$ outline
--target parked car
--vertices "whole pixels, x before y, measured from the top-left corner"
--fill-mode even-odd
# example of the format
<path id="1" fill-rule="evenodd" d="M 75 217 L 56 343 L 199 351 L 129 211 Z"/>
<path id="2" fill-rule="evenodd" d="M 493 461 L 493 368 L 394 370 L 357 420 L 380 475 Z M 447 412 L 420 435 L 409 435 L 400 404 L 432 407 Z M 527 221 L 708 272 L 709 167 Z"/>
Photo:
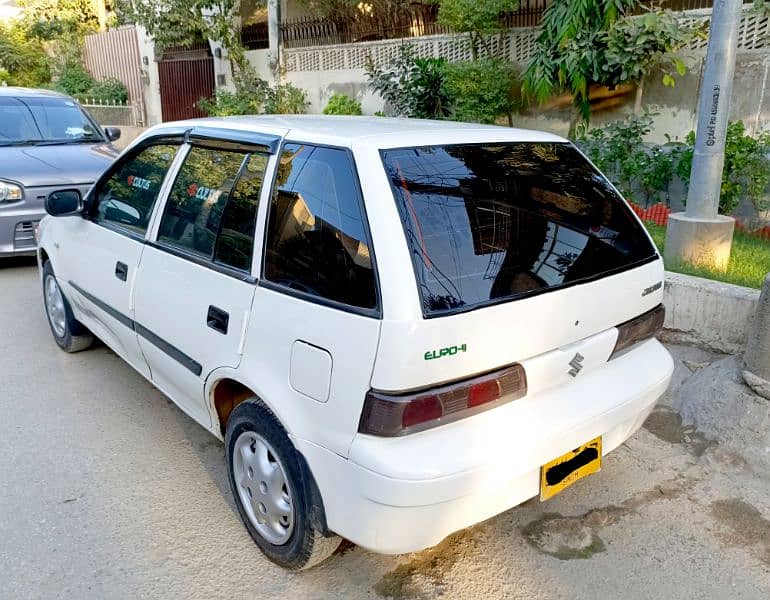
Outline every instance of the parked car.
<path id="1" fill-rule="evenodd" d="M 51 192 L 63 188 L 76 188 L 84 194 L 96 179 L 112 162 L 118 153 L 109 142 L 120 138 L 120 129 L 110 127 L 102 129 L 74 99 L 53 91 L 10 87 L 0 87 L 0 257 L 19 255 L 34 255 L 36 246 L 34 232 L 38 222 L 45 215 L 44 201 Z"/>
<path id="2" fill-rule="evenodd" d="M 53 192 L 49 199 L 41 229 L 39 259 L 47 316 L 56 342 L 65 351 L 83 350 L 97 336 L 224 444 L 229 480 L 238 511 L 255 542 L 272 561 L 289 568 L 306 568 L 331 554 L 343 537 L 378 553 L 405 553 L 435 545 L 448 535 L 538 496 L 544 500 L 601 466 L 602 458 L 639 428 L 669 383 L 674 363 L 654 336 L 663 323 L 661 258 L 642 225 L 619 194 L 571 143 L 551 134 L 498 127 L 401 119 L 302 116 L 207 119 L 167 124 L 150 130 L 129 148 L 82 199 L 80 189 Z"/>

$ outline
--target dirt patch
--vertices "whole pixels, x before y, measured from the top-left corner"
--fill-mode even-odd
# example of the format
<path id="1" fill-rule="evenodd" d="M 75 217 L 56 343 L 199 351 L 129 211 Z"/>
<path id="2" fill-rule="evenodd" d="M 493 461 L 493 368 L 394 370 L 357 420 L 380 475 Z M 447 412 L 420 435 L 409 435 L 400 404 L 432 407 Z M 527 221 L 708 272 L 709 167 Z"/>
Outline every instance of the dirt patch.
<path id="1" fill-rule="evenodd" d="M 711 514 L 718 521 L 727 527 L 728 531 L 721 533 L 720 538 L 729 545 L 744 547 L 748 549 L 760 559 L 765 565 L 770 566 L 770 520 L 764 518 L 756 507 L 740 499 L 717 500 L 711 504 Z"/>
<path id="2" fill-rule="evenodd" d="M 650 414 L 643 427 L 658 438 L 672 444 L 682 444 L 696 457 L 702 456 L 705 451 L 716 443 L 696 430 L 694 426 L 689 425 L 685 426 L 679 413 L 667 407 L 658 407 Z"/>
<path id="3" fill-rule="evenodd" d="M 522 532 L 530 544 L 541 552 L 562 560 L 581 559 L 587 559 L 599 552 L 605 551 L 605 546 L 595 529 L 584 523 L 584 517 L 565 517 L 556 513 L 548 513 L 539 519 L 532 522 L 523 528 Z"/>
<path id="4" fill-rule="evenodd" d="M 662 482 L 654 488 L 634 494 L 619 505 L 594 509 L 582 515 L 567 518 L 557 513 L 549 513 L 523 527 L 522 533 L 530 544 L 541 552 L 561 560 L 586 559 L 597 553 L 605 551 L 605 546 L 598 534 L 598 530 L 616 524 L 622 517 L 634 513 L 644 505 L 664 499 L 675 499 L 684 493 L 694 485 L 695 481 L 682 478 L 677 478 Z"/>
<path id="5" fill-rule="evenodd" d="M 421 600 L 442 595 L 447 576 L 457 562 L 465 558 L 470 558 L 477 554 L 480 528 L 474 527 L 451 535 L 436 546 L 418 554 L 410 561 L 400 565 L 386 574 L 375 584 L 374 589 L 378 595 L 396 600 L 411 599 Z"/>

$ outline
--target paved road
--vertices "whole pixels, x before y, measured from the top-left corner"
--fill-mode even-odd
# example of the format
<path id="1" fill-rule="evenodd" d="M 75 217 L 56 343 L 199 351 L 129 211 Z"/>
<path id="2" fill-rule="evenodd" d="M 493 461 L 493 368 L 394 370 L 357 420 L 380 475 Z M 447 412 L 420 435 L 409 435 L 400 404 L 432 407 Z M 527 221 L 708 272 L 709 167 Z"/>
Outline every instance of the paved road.
<path id="1" fill-rule="evenodd" d="M 681 427 L 676 414 L 661 409 L 646 427 L 607 460 L 602 471 L 543 505 L 535 500 L 447 540 L 435 549 L 412 555 L 385 557 L 347 546 L 320 567 L 303 574 L 287 574 L 262 558 L 238 520 L 227 485 L 221 446 L 105 347 L 72 356 L 59 352 L 50 337 L 42 311 L 34 265 L 16 260 L 0 269 L 0 598 L 396 598 L 739 598 L 768 599 L 770 591 L 770 483 L 751 471 L 738 456 Z M 676 354 L 691 355 L 691 350 L 675 348 Z"/>

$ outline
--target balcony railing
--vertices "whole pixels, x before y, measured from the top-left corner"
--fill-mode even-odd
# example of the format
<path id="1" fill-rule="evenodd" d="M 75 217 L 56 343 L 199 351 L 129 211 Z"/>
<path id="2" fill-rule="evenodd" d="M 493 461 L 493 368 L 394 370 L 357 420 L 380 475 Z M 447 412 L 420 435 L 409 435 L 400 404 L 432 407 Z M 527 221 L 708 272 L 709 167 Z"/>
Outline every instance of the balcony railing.
<path id="1" fill-rule="evenodd" d="M 281 25 L 282 43 L 287 48 L 332 45 L 401 38 L 411 38 L 451 32 L 437 22 L 438 5 L 416 3 L 397 11 L 392 11 L 384 15 L 355 13 L 347 18 L 333 18 L 306 16 L 284 21 Z M 525 27 L 535 27 L 540 23 L 544 10 L 551 0 L 521 0 L 518 10 L 500 14 L 500 29 L 506 29 Z M 678 11 L 711 8 L 714 0 L 663 0 L 657 4 L 663 8 Z"/>

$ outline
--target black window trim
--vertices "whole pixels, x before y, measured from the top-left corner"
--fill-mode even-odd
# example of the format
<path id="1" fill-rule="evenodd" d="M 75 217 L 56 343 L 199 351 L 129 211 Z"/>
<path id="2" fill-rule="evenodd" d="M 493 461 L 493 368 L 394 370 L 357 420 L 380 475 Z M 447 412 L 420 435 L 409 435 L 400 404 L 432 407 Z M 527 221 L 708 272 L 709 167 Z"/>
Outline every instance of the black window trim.
<path id="1" fill-rule="evenodd" d="M 259 278 L 252 275 L 254 253 L 256 244 L 258 225 L 258 216 L 255 215 L 251 265 L 248 271 L 229 266 L 215 260 L 221 229 L 221 222 L 214 244 L 212 257 L 209 259 L 176 245 L 159 240 L 160 227 L 170 196 L 171 189 L 176 181 L 184 164 L 183 160 L 174 174 L 174 180 L 164 201 L 163 212 L 158 215 L 158 233 L 155 240 L 145 240 L 146 244 L 156 249 L 189 261 L 217 272 L 251 284 L 256 284 Z M 234 180 L 232 189 L 234 190 L 239 182 L 249 158 L 255 154 L 268 157 L 268 162 L 271 155 L 263 149 L 258 149 L 254 145 L 250 149 L 238 148 L 229 148 L 214 144 L 200 143 L 196 141 L 187 141 L 189 149 L 196 147 L 207 149 L 239 153 L 243 153 L 244 157 Z M 267 179 L 263 179 L 263 189 Z M 188 151 L 184 161 L 189 155 Z"/>
<path id="2" fill-rule="evenodd" d="M 178 145 L 173 162 L 182 151 L 189 155 L 189 149 L 195 146 L 225 150 L 235 150 L 216 145 L 217 139 L 187 140 L 190 128 L 181 130 L 171 129 L 162 131 L 159 135 L 146 138 L 130 148 L 104 172 L 89 190 L 82 217 L 96 225 L 133 240 L 141 244 L 146 245 L 222 274 L 253 285 L 259 280 L 250 271 L 243 271 L 202 257 L 175 247 L 148 238 L 152 225 L 152 221 L 143 235 L 108 221 L 96 221 L 91 213 L 95 208 L 95 190 L 114 174 L 116 165 L 121 164 L 135 157 L 138 153 L 151 146 L 171 143 Z M 250 154 L 272 155 L 254 143 L 246 149 L 236 150 Z M 154 215 L 162 202 L 164 210 L 168 199 L 168 193 L 165 198 L 158 198 L 153 208 Z M 255 216 L 255 241 L 259 225 L 258 218 Z M 164 177 L 163 184 L 171 171 L 169 169 Z M 157 215 L 159 223 L 163 213 Z M 174 181 L 179 170 L 174 171 Z M 278 174 L 276 169 L 272 179 Z M 266 177 L 263 186 L 268 182 Z M 257 247 L 255 243 L 252 252 Z M 218 140 L 224 142 L 228 140 Z"/>
<path id="3" fill-rule="evenodd" d="M 262 251 L 258 281 L 258 286 L 268 289 L 305 301 L 350 313 L 382 320 L 382 301 L 379 275 L 366 205 L 354 154 L 350 147 L 307 141 L 301 141 L 284 138 L 277 152 L 277 159 L 272 178 L 266 217 L 264 223 Z M 286 146 L 292 144 L 342 150 L 347 154 L 354 175 L 354 187 L 357 195 L 363 221 L 364 233 L 368 246 L 375 286 L 375 296 L 376 304 L 374 308 L 365 308 L 343 303 L 305 292 L 266 279 L 265 271 L 270 219 L 280 161 Z"/>
<path id="4" fill-rule="evenodd" d="M 412 251 L 409 247 L 410 260 L 417 285 L 418 297 L 423 320 L 453 316 L 525 299 L 552 292 L 556 292 L 576 286 L 595 282 L 601 279 L 615 275 L 638 268 L 661 259 L 656 246 L 650 241 L 653 253 L 650 257 L 588 277 L 548 288 L 533 290 L 519 294 L 514 297 L 508 297 L 431 313 L 426 312 L 420 287 L 420 281 L 415 262 L 411 257 Z M 583 157 L 594 172 L 605 180 L 620 199 L 624 210 L 635 222 L 639 219 L 631 209 L 624 197 L 609 180 L 585 155 L 575 144 L 569 141 L 540 141 L 514 140 L 502 141 L 496 140 L 485 142 L 461 142 L 441 144 L 430 144 L 396 147 L 380 148 L 379 152 L 381 165 L 390 186 L 394 204 L 397 203 L 386 165 L 384 153 L 391 151 L 404 150 L 412 150 L 416 148 L 434 148 L 450 146 L 487 146 L 499 144 L 514 144 L 518 143 L 529 144 L 545 143 L 562 144 L 575 150 Z M 404 235 L 408 247 L 409 242 Z"/>

